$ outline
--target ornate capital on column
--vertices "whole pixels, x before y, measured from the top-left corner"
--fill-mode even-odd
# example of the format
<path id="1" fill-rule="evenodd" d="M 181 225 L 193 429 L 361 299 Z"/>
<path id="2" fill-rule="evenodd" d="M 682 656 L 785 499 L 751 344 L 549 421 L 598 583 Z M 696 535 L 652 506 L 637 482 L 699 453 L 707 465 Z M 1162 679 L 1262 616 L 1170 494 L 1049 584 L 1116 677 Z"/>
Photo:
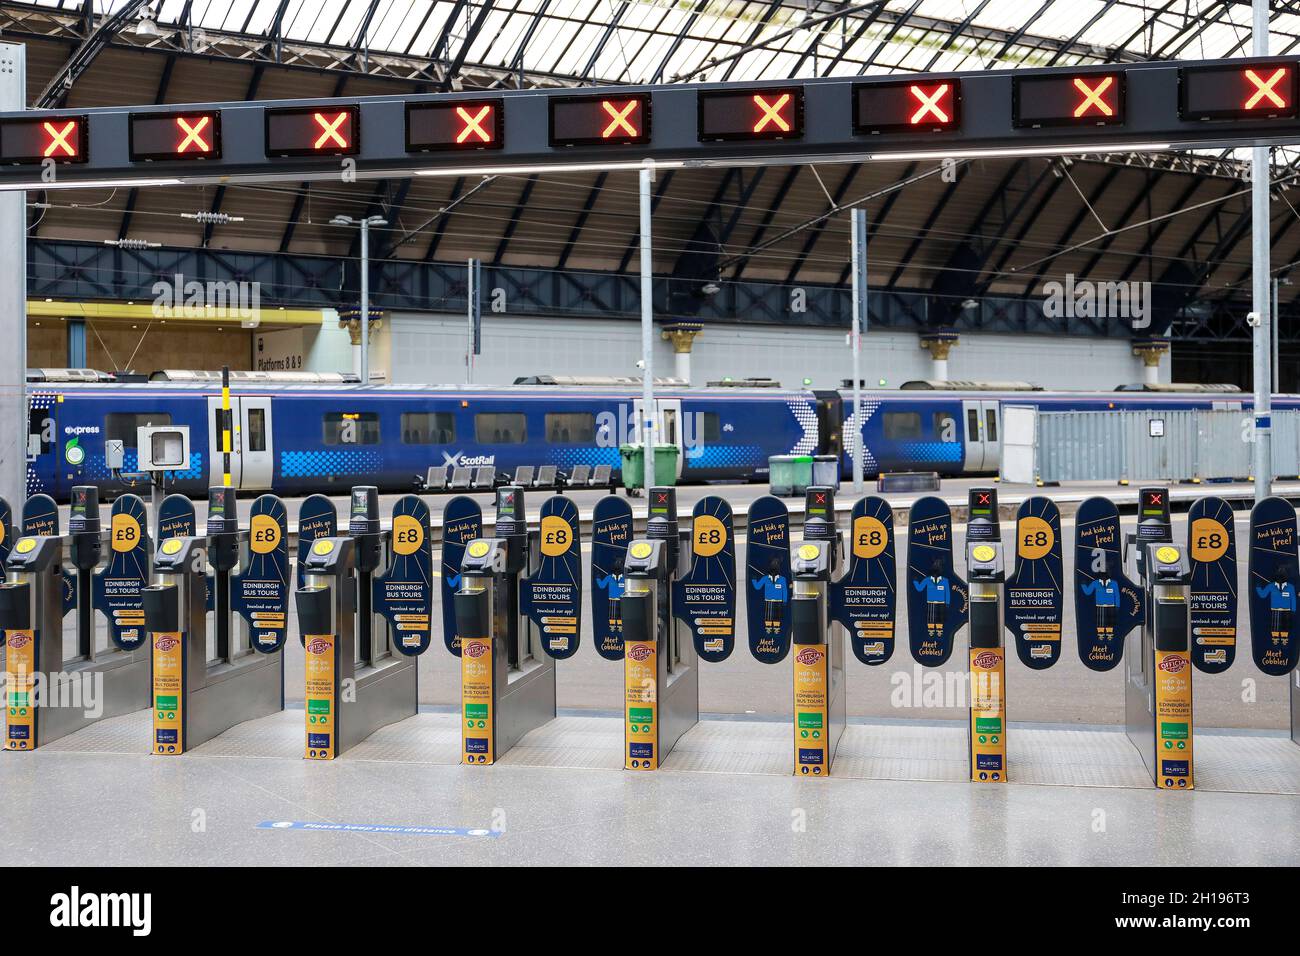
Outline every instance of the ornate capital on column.
<path id="1" fill-rule="evenodd" d="M 1150 368 L 1158 368 L 1163 355 L 1170 351 L 1171 344 L 1168 338 L 1151 338 L 1149 339 L 1134 339 L 1131 352 L 1142 359 L 1145 367 Z"/>
<path id="2" fill-rule="evenodd" d="M 682 322 L 673 322 L 664 326 L 661 331 L 661 338 L 672 343 L 675 353 L 680 354 L 691 354 L 695 337 L 702 332 L 704 326 L 700 323 Z"/>
<path id="3" fill-rule="evenodd" d="M 959 336 L 955 331 L 947 330 L 934 330 L 920 333 L 920 347 L 929 351 L 934 361 L 946 361 L 949 357 L 951 349 L 959 343 Z"/>
<path id="4" fill-rule="evenodd" d="M 339 317 L 338 323 L 339 327 L 347 330 L 349 334 L 351 345 L 355 347 L 360 345 L 361 335 L 360 310 L 356 307 L 348 309 L 340 309 L 338 313 Z M 372 335 L 382 327 L 383 311 L 376 309 L 369 309 L 369 330 Z"/>

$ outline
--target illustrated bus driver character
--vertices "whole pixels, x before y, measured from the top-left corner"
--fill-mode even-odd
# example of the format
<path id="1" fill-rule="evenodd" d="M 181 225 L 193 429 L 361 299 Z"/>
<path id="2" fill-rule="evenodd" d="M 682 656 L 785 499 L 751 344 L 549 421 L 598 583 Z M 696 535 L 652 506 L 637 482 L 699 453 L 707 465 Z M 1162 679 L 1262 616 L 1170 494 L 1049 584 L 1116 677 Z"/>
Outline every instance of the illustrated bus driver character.
<path id="1" fill-rule="evenodd" d="M 774 557 L 770 562 L 767 574 L 754 580 L 751 584 L 755 590 L 762 590 L 764 598 L 764 619 L 765 631 L 770 634 L 779 634 L 782 626 L 782 609 L 789 599 L 789 583 L 786 577 L 782 575 L 780 561 Z"/>
<path id="2" fill-rule="evenodd" d="M 1097 578 L 1081 586 L 1083 595 L 1094 597 L 1096 634 L 1099 639 L 1106 639 L 1114 636 L 1120 597 L 1120 587 L 1109 574 L 1107 565 L 1103 562 Z"/>
<path id="3" fill-rule="evenodd" d="M 943 638 L 948 607 L 951 602 L 951 585 L 944 572 L 942 560 L 936 559 L 932 563 L 929 576 L 913 582 L 914 588 L 919 592 L 924 592 L 926 603 L 926 624 L 928 636 L 935 639 Z"/>
<path id="4" fill-rule="evenodd" d="M 1292 620 L 1296 607 L 1295 586 L 1291 581 L 1288 569 L 1283 565 L 1278 565 L 1270 582 L 1263 586 L 1256 586 L 1256 592 L 1259 597 L 1268 599 L 1270 612 L 1270 630 L 1274 645 L 1284 643 L 1290 636 Z"/>
<path id="5" fill-rule="evenodd" d="M 624 567 L 622 559 L 617 559 L 610 573 L 601 578 L 596 582 L 596 586 L 607 591 L 608 603 L 608 622 L 611 627 L 621 627 L 622 623 L 621 610 L 621 599 L 625 591 L 625 585 Z"/>

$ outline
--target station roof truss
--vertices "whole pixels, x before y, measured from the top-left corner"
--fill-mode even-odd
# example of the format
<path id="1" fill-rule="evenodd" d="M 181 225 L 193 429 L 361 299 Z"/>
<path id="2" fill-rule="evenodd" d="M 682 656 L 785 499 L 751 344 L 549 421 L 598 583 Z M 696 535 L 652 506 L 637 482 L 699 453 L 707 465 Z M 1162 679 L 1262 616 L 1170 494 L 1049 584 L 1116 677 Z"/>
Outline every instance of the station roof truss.
<path id="1" fill-rule="evenodd" d="M 806 145 L 819 139 L 819 90 L 847 91 L 855 84 L 1009 68 L 1082 76 L 1175 74 L 1180 65 L 1160 61 L 1241 57 L 1250 49 L 1250 3 L 1233 0 L 1199 4 L 1134 0 L 899 0 L 837 3 L 797 0 L 476 0 L 152 0 L 0 2 L 0 32 L 28 44 L 30 101 L 35 108 L 102 117 L 130 106 L 225 101 L 259 111 L 271 100 L 377 104 L 433 94 L 514 101 L 533 91 L 552 97 L 613 86 L 654 89 L 653 118 L 671 117 L 699 83 L 809 87 Z M 1065 157 L 1026 155 L 961 159 L 959 175 L 949 181 L 924 157 L 869 162 L 829 147 L 887 140 L 911 147 L 914 133 L 836 134 L 814 165 L 728 165 L 745 151 L 780 156 L 791 143 L 722 140 L 696 145 L 720 162 L 663 169 L 655 180 L 656 268 L 668 274 L 699 252 L 716 261 L 720 281 L 846 282 L 847 209 L 863 204 L 872 223 L 871 284 L 926 290 L 942 271 L 973 270 L 990 294 L 1027 294 L 1065 273 L 1106 281 L 1158 277 L 1172 262 L 1190 263 L 1197 296 L 1220 299 L 1249 291 L 1248 195 L 1236 137 L 1133 134 L 1143 93 L 1128 84 L 1129 127 L 1096 126 L 1097 149 Z M 404 143 L 389 146 L 407 164 L 373 165 L 373 179 L 350 186 L 312 179 L 316 157 L 279 159 L 297 179 L 286 184 L 222 182 L 146 191 L 127 182 L 74 202 L 53 190 L 39 195 L 32 236 L 56 239 L 133 239 L 241 252 L 356 255 L 356 232 L 327 226 L 333 214 L 383 214 L 391 224 L 379 232 L 378 255 L 427 261 L 475 257 L 499 265 L 620 272 L 634 263 L 636 186 L 615 168 L 537 172 L 554 146 L 528 154 L 527 170 L 500 169 L 502 154 L 476 161 L 425 153 L 413 164 Z M 1279 275 L 1300 256 L 1294 197 L 1300 151 L 1275 151 L 1273 237 Z M 1271 61 L 1300 55 L 1300 13 L 1281 3 L 1270 14 Z M 1288 118 L 1239 127 L 1270 142 L 1295 142 L 1300 125 Z M 1062 144 L 1074 129 L 1016 129 L 1009 143 Z M 963 91 L 963 128 L 981 123 L 980 91 Z M 180 206 L 244 221 L 177 222 Z M 1124 146 L 1199 143 L 1193 151 L 1125 150 Z M 373 138 L 363 133 L 358 165 L 364 181 Z M 448 176 L 410 176 L 414 166 L 454 169 Z M 1282 287 L 1284 303 L 1300 295 L 1298 285 Z M 187 164 L 217 170 L 226 158 Z M 697 125 L 693 100 L 681 125 Z M 152 160 L 149 179 L 169 179 Z M 261 127 L 249 151 L 264 152 Z M 595 146 L 564 146 L 570 158 Z"/>

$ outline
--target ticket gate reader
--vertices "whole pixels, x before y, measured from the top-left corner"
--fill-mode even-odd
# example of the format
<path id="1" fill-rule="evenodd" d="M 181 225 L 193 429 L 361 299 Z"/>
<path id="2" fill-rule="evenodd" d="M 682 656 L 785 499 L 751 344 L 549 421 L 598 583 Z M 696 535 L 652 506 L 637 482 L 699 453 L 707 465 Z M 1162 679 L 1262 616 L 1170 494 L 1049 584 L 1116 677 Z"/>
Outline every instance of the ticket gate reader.
<path id="1" fill-rule="evenodd" d="M 522 488 L 509 485 L 497 490 L 496 537 L 474 539 L 467 544 L 460 564 L 461 587 L 453 596 L 457 629 L 461 642 L 462 712 L 462 764 L 490 765 L 509 751 L 524 735 L 556 717 L 555 661 L 541 650 L 540 639 L 519 612 L 520 576 L 533 567 Z"/>
<path id="2" fill-rule="evenodd" d="M 829 776 L 847 718 L 844 628 L 829 617 L 829 592 L 839 534 L 835 538 L 806 539 L 794 549 L 791 566 L 792 574 L 791 617 L 793 656 L 794 752 L 794 774 L 801 776 Z"/>
<path id="3" fill-rule="evenodd" d="M 680 572 L 681 538 L 674 488 L 649 488 L 649 512 L 645 536 L 630 543 L 624 564 L 625 588 L 620 604 L 623 624 L 624 653 L 625 769 L 653 770 L 659 767 L 683 734 L 699 722 L 699 661 L 692 637 L 685 633 L 672 609 L 674 580 Z"/>
<path id="4" fill-rule="evenodd" d="M 311 546 L 303 570 L 303 585 L 294 593 L 300 631 L 305 650 L 305 758 L 310 759 L 333 759 L 383 727 L 417 713 L 416 658 L 403 656 L 363 659 L 357 636 L 357 578 L 355 564 L 357 542 L 351 536 L 319 538 Z"/>
<path id="5" fill-rule="evenodd" d="M 1184 548 L 1154 539 L 1142 544 L 1143 585 L 1146 601 L 1146 614 L 1141 629 L 1130 632 L 1126 642 L 1126 727 L 1129 738 L 1137 748 L 1158 789 L 1193 790 L 1194 786 L 1193 739 L 1193 676 L 1189 638 L 1189 614 L 1190 564 Z"/>
<path id="6" fill-rule="evenodd" d="M 839 570 L 844 556 L 843 549 L 843 540 L 838 527 L 835 509 L 835 490 L 828 486 L 810 486 L 806 491 L 803 536 L 804 541 L 832 541 L 829 557 L 829 576 L 834 577 Z"/>
<path id="7" fill-rule="evenodd" d="M 144 649 L 97 648 L 94 638 L 93 573 L 102 549 L 97 489 L 90 485 L 73 488 L 73 512 L 66 544 L 76 571 L 74 585 L 78 598 L 76 653 L 65 658 L 63 635 L 64 597 L 63 536 L 20 536 L 6 559 L 7 580 L 0 587 L 0 628 L 6 643 L 6 750 L 33 750 L 102 719 L 139 710 L 148 702 L 149 658 Z"/>
<path id="8" fill-rule="evenodd" d="M 969 709 L 968 733 L 970 778 L 972 782 L 1005 782 L 1008 778 L 1006 729 L 1005 653 L 1003 623 L 1005 571 L 996 490 L 992 488 L 971 488 L 968 499 L 966 556 L 969 593 Z"/>

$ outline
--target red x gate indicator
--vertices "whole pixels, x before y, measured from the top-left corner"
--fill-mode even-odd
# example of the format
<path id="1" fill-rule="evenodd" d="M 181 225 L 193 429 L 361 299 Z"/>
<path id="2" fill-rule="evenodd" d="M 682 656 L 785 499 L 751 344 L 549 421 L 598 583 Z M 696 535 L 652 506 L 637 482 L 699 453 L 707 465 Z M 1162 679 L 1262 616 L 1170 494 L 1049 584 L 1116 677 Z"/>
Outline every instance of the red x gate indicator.
<path id="1" fill-rule="evenodd" d="M 550 145 L 554 147 L 593 145 L 646 143 L 650 138 L 650 96 L 646 94 L 634 94 L 615 97 L 591 96 L 567 97 L 553 97 L 550 101 Z"/>
<path id="2" fill-rule="evenodd" d="M 132 162 L 180 159 L 220 158 L 220 112 L 199 113 L 136 113 L 129 116 L 129 155 Z"/>
<path id="3" fill-rule="evenodd" d="M 503 102 L 499 99 L 470 101 L 408 104 L 406 110 L 406 148 L 408 152 L 451 150 L 499 149 L 503 146 Z"/>
<path id="4" fill-rule="evenodd" d="M 1192 121 L 1255 118 L 1263 119 L 1296 118 L 1298 97 L 1297 70 L 1293 62 L 1235 62 L 1231 65 L 1180 69 L 1179 74 L 1179 110 L 1181 119 Z"/>
<path id="5" fill-rule="evenodd" d="M 1019 127 L 1122 125 L 1125 120 L 1125 77 L 1123 73 L 1091 73 L 1087 74 L 1054 74 L 1043 76 L 1013 77 L 1013 106 L 1014 126 Z"/>
<path id="6" fill-rule="evenodd" d="M 359 151 L 360 119 L 358 106 L 340 106 L 275 109 L 268 109 L 265 114 L 265 152 L 268 157 L 301 156 L 321 155 L 326 156 L 355 155 Z"/>
<path id="7" fill-rule="evenodd" d="M 958 129 L 960 125 L 961 80 L 955 78 L 938 81 L 911 81 L 864 83 L 854 88 L 854 132 L 861 134 L 871 134 L 913 131 L 938 131 Z"/>
<path id="8" fill-rule="evenodd" d="M 84 163 L 87 159 L 85 142 L 86 132 L 86 116 L 70 116 L 50 117 L 0 121 L 0 164 L 38 164 L 48 160 L 58 163 Z"/>
<path id="9" fill-rule="evenodd" d="M 698 93 L 698 133 L 700 141 L 737 140 L 796 139 L 802 137 L 804 117 L 802 87 L 778 89 L 707 91 Z"/>

